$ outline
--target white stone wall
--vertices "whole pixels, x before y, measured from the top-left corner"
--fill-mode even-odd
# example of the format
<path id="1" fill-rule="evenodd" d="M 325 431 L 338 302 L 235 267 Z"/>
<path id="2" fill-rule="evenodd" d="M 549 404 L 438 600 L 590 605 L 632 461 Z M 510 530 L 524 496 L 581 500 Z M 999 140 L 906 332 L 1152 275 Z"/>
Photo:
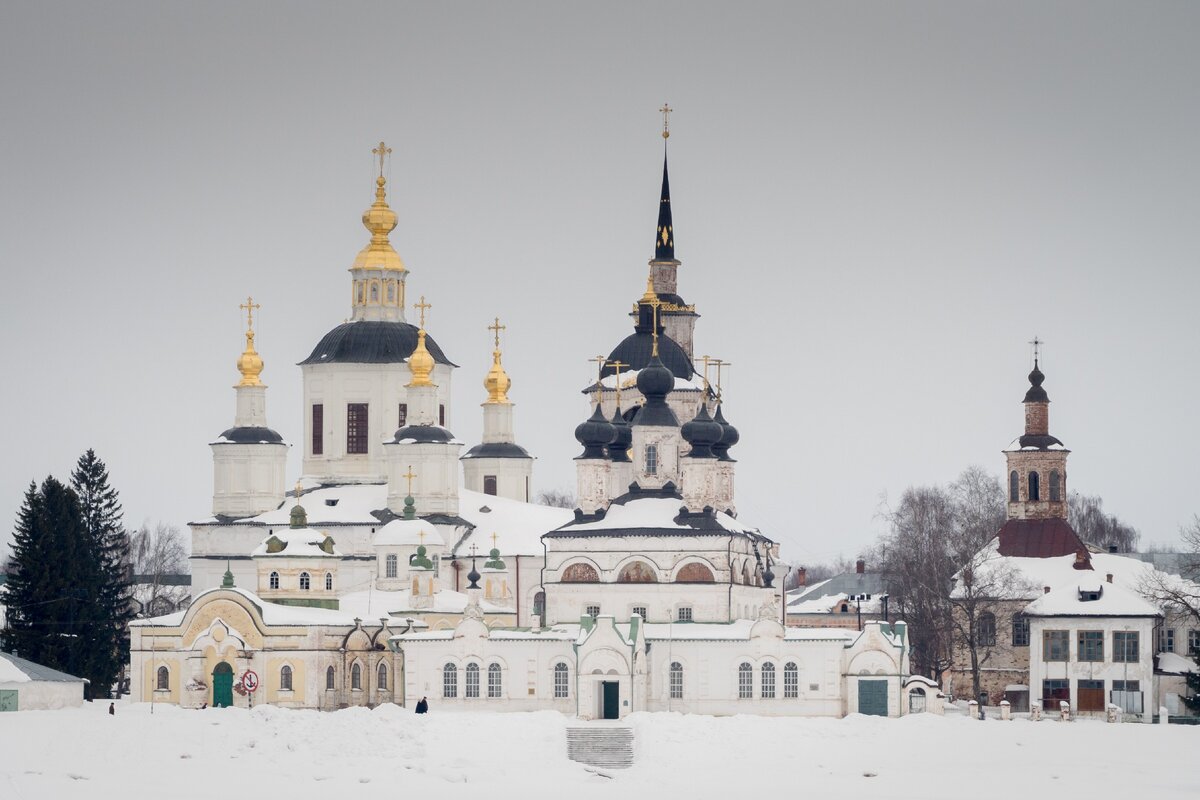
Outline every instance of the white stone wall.
<path id="1" fill-rule="evenodd" d="M 461 443 L 400 443 L 390 442 L 385 447 L 388 457 L 388 509 L 398 514 L 403 512 L 409 491 L 408 479 L 403 476 L 413 473 L 411 490 L 418 515 L 439 514 L 457 515 L 458 511 L 459 491 L 459 455 L 462 447 Z"/>
<path id="2" fill-rule="evenodd" d="M 286 464 L 288 445 L 280 444 L 212 444 L 214 471 L 213 514 L 239 518 L 253 516 L 276 508 L 283 502 L 286 491 Z"/>
<path id="3" fill-rule="evenodd" d="M 497 495 L 503 497 L 523 502 L 530 502 L 532 468 L 533 458 L 465 458 L 461 460 L 464 476 L 465 487 L 469 490 L 485 494 L 484 477 L 495 476 L 497 481 Z"/>

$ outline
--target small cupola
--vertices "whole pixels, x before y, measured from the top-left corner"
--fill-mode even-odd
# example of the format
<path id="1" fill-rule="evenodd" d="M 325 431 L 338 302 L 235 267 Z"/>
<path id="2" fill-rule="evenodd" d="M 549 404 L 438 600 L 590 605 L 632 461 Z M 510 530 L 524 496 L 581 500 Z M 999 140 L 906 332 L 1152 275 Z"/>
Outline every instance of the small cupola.
<path id="1" fill-rule="evenodd" d="M 706 403 L 701 403 L 699 410 L 694 418 L 682 426 L 681 431 L 682 438 L 691 445 L 690 458 L 717 458 L 711 447 L 721 441 L 724 432 L 722 427 L 709 414 Z"/>
<path id="2" fill-rule="evenodd" d="M 600 404 L 597 403 L 595 410 L 589 419 L 577 426 L 575 430 L 575 437 L 584 448 L 583 453 L 576 458 L 583 459 L 602 459 L 606 457 L 605 447 L 614 439 L 615 433 L 614 426 L 604 416 Z"/>

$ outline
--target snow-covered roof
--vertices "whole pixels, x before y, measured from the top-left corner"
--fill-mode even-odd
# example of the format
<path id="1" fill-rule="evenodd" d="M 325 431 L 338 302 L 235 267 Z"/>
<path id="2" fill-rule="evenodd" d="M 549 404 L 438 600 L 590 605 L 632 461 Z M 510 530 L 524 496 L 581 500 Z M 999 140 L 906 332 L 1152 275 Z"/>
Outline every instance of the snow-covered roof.
<path id="1" fill-rule="evenodd" d="M 497 535 L 495 547 L 499 548 L 503 555 L 543 555 L 542 535 L 565 524 L 574 518 L 573 510 L 523 502 L 461 489 L 459 493 L 459 516 L 471 523 L 475 528 L 453 547 L 454 553 L 460 555 L 468 553 L 471 544 L 477 545 L 479 553 L 488 553 L 493 547 L 492 533 Z"/>
<path id="2" fill-rule="evenodd" d="M 633 498 L 619 503 L 615 502 L 609 506 L 603 518 L 591 521 L 569 524 L 564 527 L 563 532 L 568 533 L 639 529 L 698 532 L 698 527 L 675 521 L 679 517 L 682 503 L 678 498 L 656 496 Z M 721 530 L 737 533 L 758 534 L 757 530 L 740 522 L 736 518 L 724 513 L 715 513 L 711 518 Z"/>
<path id="3" fill-rule="evenodd" d="M 756 620 L 742 619 L 727 623 L 648 623 L 644 625 L 644 635 L 647 640 L 721 640 L 740 641 L 749 639 Z M 840 628 L 817 628 L 787 627 L 783 636 L 786 641 L 848 641 L 857 637 L 859 632 Z"/>
<path id="4" fill-rule="evenodd" d="M 331 552 L 322 549 L 321 545 L 327 537 L 327 533 L 309 528 L 283 528 L 264 539 L 252 553 L 252 557 L 306 557 L 339 558 L 343 555 L 334 545 Z M 273 539 L 278 539 L 283 545 L 282 549 L 272 552 L 268 543 Z"/>
<path id="5" fill-rule="evenodd" d="M 1059 442 L 1052 442 L 1044 447 L 1031 445 L 1023 446 L 1020 443 L 1020 436 L 1011 442 L 1004 452 L 1027 451 L 1043 450 L 1058 451 L 1063 451 L 1068 449 Z"/>
<path id="6" fill-rule="evenodd" d="M 851 596 L 866 595 L 870 598 L 855 602 L 855 610 L 858 611 L 860 601 L 862 612 L 873 614 L 882 612 L 882 598 L 885 593 L 882 573 L 874 572 L 848 572 L 820 582 L 789 592 L 786 609 L 788 614 L 821 614 L 828 613 Z"/>
<path id="7" fill-rule="evenodd" d="M 1157 656 L 1157 670 L 1164 673 L 1173 674 L 1183 674 L 1200 672 L 1200 667 L 1194 659 L 1184 657 L 1176 653 L 1166 652 L 1159 652 Z"/>
<path id="8" fill-rule="evenodd" d="M 687 379 L 675 375 L 674 382 L 674 391 L 686 390 L 705 391 L 704 381 L 698 377 Z M 623 390 L 630 389 L 636 390 L 636 379 L 641 370 L 629 370 L 621 373 L 620 385 Z M 600 384 L 607 390 L 615 390 L 617 383 L 615 374 L 608 374 L 600 380 Z M 594 383 L 591 388 L 595 387 Z"/>
<path id="9" fill-rule="evenodd" d="M 427 521 L 418 519 L 410 520 L 392 520 L 377 530 L 372 539 L 372 544 L 376 546 L 424 545 L 445 547 L 446 543 L 437 528 Z"/>
<path id="10" fill-rule="evenodd" d="M 451 444 L 462 444 L 464 443 L 454 438 L 453 433 L 446 427 L 439 425 L 423 425 L 420 427 L 443 431 L 448 437 L 445 442 Z M 402 438 L 404 439 L 394 440 L 395 443 L 402 444 L 419 443 L 417 439 L 413 438 Z"/>
<path id="11" fill-rule="evenodd" d="M 85 680 L 14 655 L 10 653 L 0 652 L 0 684 L 7 683 L 24 683 L 34 681 L 65 682 L 81 682 Z"/>
<path id="12" fill-rule="evenodd" d="M 388 487 L 386 483 L 326 486 L 307 489 L 300 498 L 300 504 L 305 510 L 309 527 L 319 527 L 326 525 L 362 524 L 373 525 L 380 521 L 370 512 L 386 508 Z M 277 509 L 238 521 L 239 524 L 250 524 L 285 527 L 290 524 L 290 511 L 297 503 L 290 494 Z M 194 524 L 218 524 L 216 517 L 209 517 Z"/>
<path id="13" fill-rule="evenodd" d="M 1041 596 L 1025 607 L 1025 613 L 1031 616 L 1095 616 L 1110 617 L 1131 616 L 1138 617 L 1157 616 L 1161 613 L 1157 608 L 1134 591 L 1123 586 L 1105 582 L 1105 578 L 1086 571 L 1077 571 L 1075 585 L 1062 585 Z"/>

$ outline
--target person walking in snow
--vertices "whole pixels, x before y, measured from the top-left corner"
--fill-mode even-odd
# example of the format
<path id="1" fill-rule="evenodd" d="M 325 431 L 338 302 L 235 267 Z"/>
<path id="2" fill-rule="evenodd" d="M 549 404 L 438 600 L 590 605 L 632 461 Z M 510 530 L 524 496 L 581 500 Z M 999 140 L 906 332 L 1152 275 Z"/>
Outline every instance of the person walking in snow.
<path id="1" fill-rule="evenodd" d="M 108 710 L 108 714 L 111 715 L 115 715 L 115 704 L 111 702 Z"/>
<path id="2" fill-rule="evenodd" d="M 422 697 L 422 698 L 417 704 L 415 709 L 415 713 L 420 714 L 424 714 L 428 712 L 428 703 L 426 697 Z"/>

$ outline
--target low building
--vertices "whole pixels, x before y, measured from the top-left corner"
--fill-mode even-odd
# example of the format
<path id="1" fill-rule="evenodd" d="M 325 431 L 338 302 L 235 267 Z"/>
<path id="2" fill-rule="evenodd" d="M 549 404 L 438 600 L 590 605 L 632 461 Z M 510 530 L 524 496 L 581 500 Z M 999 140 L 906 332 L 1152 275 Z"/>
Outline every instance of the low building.
<path id="1" fill-rule="evenodd" d="M 790 627 L 840 627 L 861 630 L 865 621 L 880 620 L 889 623 L 886 592 L 882 573 L 867 571 L 865 561 L 858 559 L 855 572 L 844 573 L 810 585 L 803 585 L 787 593 L 786 624 Z"/>
<path id="2" fill-rule="evenodd" d="M 9 653 L 0 652 L 0 712 L 55 709 L 81 706 L 83 701 L 86 680 L 44 666 Z"/>

